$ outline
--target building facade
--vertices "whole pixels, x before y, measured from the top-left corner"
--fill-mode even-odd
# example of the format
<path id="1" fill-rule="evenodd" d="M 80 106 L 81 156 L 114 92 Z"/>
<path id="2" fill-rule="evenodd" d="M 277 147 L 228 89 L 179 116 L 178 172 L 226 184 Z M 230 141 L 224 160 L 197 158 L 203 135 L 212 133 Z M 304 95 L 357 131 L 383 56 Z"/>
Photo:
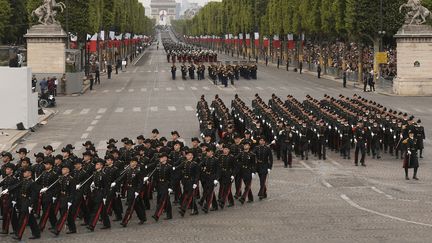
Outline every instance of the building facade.
<path id="1" fill-rule="evenodd" d="M 170 25 L 172 20 L 176 19 L 176 9 L 177 5 L 175 0 L 152 0 L 150 4 L 151 10 L 151 17 L 155 19 L 156 19 L 156 24 L 159 25 Z"/>

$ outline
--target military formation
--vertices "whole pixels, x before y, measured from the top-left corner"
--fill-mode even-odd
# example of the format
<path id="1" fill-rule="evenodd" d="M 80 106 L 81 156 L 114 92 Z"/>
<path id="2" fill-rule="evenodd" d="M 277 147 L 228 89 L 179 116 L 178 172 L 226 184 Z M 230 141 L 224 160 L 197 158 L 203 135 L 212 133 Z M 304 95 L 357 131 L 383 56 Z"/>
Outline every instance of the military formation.
<path id="1" fill-rule="evenodd" d="M 252 108 L 250 108 L 236 95 L 231 104 L 231 111 L 217 94 L 209 107 L 203 95 L 198 107 L 198 117 L 202 135 L 206 136 L 211 129 L 216 129 L 219 140 L 219 146 L 234 145 L 241 140 L 251 142 L 252 149 L 261 140 L 268 142 L 272 148 L 278 160 L 282 160 L 285 167 L 293 168 L 293 157 L 303 160 L 308 160 L 312 155 L 317 160 L 327 160 L 327 150 L 335 151 L 342 159 L 352 160 L 351 151 L 354 150 L 354 166 L 366 166 L 366 156 L 371 156 L 373 160 L 380 160 L 385 153 L 393 158 L 403 160 L 403 166 L 406 180 L 410 180 L 407 169 L 414 168 L 413 180 L 418 180 L 419 159 L 423 157 L 425 135 L 424 128 L 421 124 L 421 120 L 400 112 L 385 107 L 375 102 L 356 95 L 350 98 L 341 95 L 337 98 L 326 95 L 320 101 L 308 95 L 302 103 L 289 94 L 284 102 L 274 94 L 267 103 L 257 93 L 252 102 Z"/>
<path id="2" fill-rule="evenodd" d="M 173 80 L 176 80 L 178 68 L 175 63 L 177 62 L 181 63 L 179 70 L 181 73 L 182 80 L 195 80 L 193 79 L 204 80 L 206 69 L 209 77 L 215 85 L 221 84 L 227 87 L 230 82 L 233 86 L 241 77 L 247 80 L 257 80 L 257 65 L 254 63 L 249 63 L 245 62 L 240 64 L 236 63 L 232 64 L 231 63 L 223 64 L 217 60 L 217 53 L 210 50 L 206 50 L 181 43 L 175 42 L 169 37 L 165 36 L 162 40 L 165 51 L 167 55 L 167 62 L 172 63 L 171 70 Z M 204 63 L 209 63 L 207 69 Z"/>
<path id="3" fill-rule="evenodd" d="M 258 173 L 260 180 L 259 200 L 267 197 L 266 176 L 272 168 L 273 160 L 271 150 L 266 144 L 264 138 L 258 140 L 259 144 L 251 140 L 233 136 L 233 143 L 227 143 L 221 148 L 216 142 L 216 130 L 209 127 L 203 136 L 202 142 L 200 138 L 192 138 L 188 148 L 176 130 L 171 132 L 171 141 L 159 136 L 159 131 L 155 128 L 147 139 L 142 134 L 134 140 L 127 138 L 121 139 L 122 146 L 117 148 L 118 141 L 112 138 L 108 140 L 106 153 L 99 154 L 90 140 L 82 144 L 85 149 L 81 156 L 74 152 L 75 148 L 70 144 L 66 145 L 58 155 L 51 145 L 43 146 L 44 152 L 34 154 L 35 160 L 31 162 L 29 152 L 25 147 L 16 151 L 18 158 L 16 162 L 14 156 L 8 152 L 1 153 L 2 160 L 0 188 L 2 223 L 1 234 L 13 236 L 16 240 L 21 240 L 28 225 L 32 235 L 30 239 L 39 239 L 43 231 L 49 230 L 56 237 L 67 229 L 66 234 L 76 234 L 80 226 L 85 226 L 90 233 L 96 230 L 97 224 L 101 224 L 100 230 L 111 228 L 111 220 L 126 228 L 135 214 L 139 225 L 146 223 L 148 212 L 152 212 L 151 217 L 157 222 L 164 214 L 166 221 L 173 218 L 172 205 L 177 205 L 179 216 L 184 217 L 189 210 L 191 215 L 197 215 L 200 209 L 204 214 L 233 206 L 236 198 L 241 204 L 254 201 L 251 185 L 253 179 Z M 236 186 L 236 191 L 234 196 L 231 188 L 234 181 Z"/>

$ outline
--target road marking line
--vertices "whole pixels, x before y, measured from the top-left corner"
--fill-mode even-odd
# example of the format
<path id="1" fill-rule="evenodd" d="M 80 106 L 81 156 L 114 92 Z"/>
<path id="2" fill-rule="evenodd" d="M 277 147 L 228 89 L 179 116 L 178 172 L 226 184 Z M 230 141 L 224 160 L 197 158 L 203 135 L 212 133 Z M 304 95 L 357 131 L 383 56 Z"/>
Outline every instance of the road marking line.
<path id="1" fill-rule="evenodd" d="M 81 150 L 82 146 L 82 144 L 85 142 L 83 141 L 78 141 L 73 145 L 75 148 L 75 150 Z"/>
<path id="2" fill-rule="evenodd" d="M 165 73 L 165 70 L 161 70 L 162 73 Z"/>
<path id="3" fill-rule="evenodd" d="M 150 73 L 153 71 L 149 70 L 146 72 Z"/>
<path id="4" fill-rule="evenodd" d="M 51 145 L 55 151 L 57 149 L 57 147 L 58 149 L 61 144 L 61 142 L 52 142 Z"/>
<path id="5" fill-rule="evenodd" d="M 394 199 L 393 196 L 390 195 L 385 193 L 386 192 L 384 192 L 380 190 L 375 187 L 371 187 L 372 190 L 380 194 L 386 195 L 385 196 L 389 199 Z"/>
<path id="6" fill-rule="evenodd" d="M 193 107 L 191 106 L 185 106 L 185 110 L 188 111 L 194 111 Z"/>
<path id="7" fill-rule="evenodd" d="M 190 86 L 191 90 L 197 90 L 197 87 L 192 86 L 191 88 Z"/>
<path id="8" fill-rule="evenodd" d="M 133 110 L 133 112 L 141 112 L 141 107 L 134 107 Z"/>
<path id="9" fill-rule="evenodd" d="M 65 115 L 70 115 L 73 111 L 73 109 L 69 109 L 67 110 L 62 114 Z"/>
<path id="10" fill-rule="evenodd" d="M 95 125 L 100 121 L 97 120 L 93 120 L 91 123 L 91 125 Z"/>
<path id="11" fill-rule="evenodd" d="M 154 88 L 154 91 L 159 91 L 161 89 L 157 88 Z"/>
<path id="12" fill-rule="evenodd" d="M 108 93 L 110 91 L 108 90 L 104 90 L 103 93 Z"/>
<path id="13" fill-rule="evenodd" d="M 172 91 L 172 88 L 171 87 L 167 87 L 166 90 L 167 91 Z"/>
<path id="14" fill-rule="evenodd" d="M 168 106 L 168 110 L 171 111 L 176 111 L 176 107 L 174 106 Z"/>
<path id="15" fill-rule="evenodd" d="M 134 89 L 130 89 L 127 91 L 131 92 L 134 92 Z"/>
<path id="16" fill-rule="evenodd" d="M 153 71 L 156 73 L 158 73 L 158 70 Z"/>
<path id="17" fill-rule="evenodd" d="M 419 113 L 423 113 L 423 110 L 422 110 L 418 108 L 414 108 L 415 111 Z"/>
<path id="18" fill-rule="evenodd" d="M 432 224 L 428 224 L 419 222 L 412 221 L 404 219 L 390 215 L 382 213 L 366 208 L 363 207 L 359 205 L 353 201 L 347 196 L 345 194 L 341 194 L 340 197 L 349 204 L 353 207 L 354 207 L 360 210 L 371 213 L 377 215 L 387 218 L 395 220 L 402 222 L 407 223 L 424 226 L 428 227 L 432 227 Z"/>
<path id="19" fill-rule="evenodd" d="M 118 113 L 122 113 L 124 110 L 124 108 L 120 107 L 116 109 L 115 112 Z"/>
<path id="20" fill-rule="evenodd" d="M 101 116 L 103 115 L 98 115 L 94 118 L 97 120 L 103 117 Z"/>
<path id="21" fill-rule="evenodd" d="M 99 142 L 96 148 L 97 150 L 101 150 L 106 149 L 107 145 L 105 140 L 103 140 Z"/>
<path id="22" fill-rule="evenodd" d="M 89 133 L 84 133 L 83 135 L 82 133 L 81 139 L 87 139 L 89 135 Z"/>
<path id="23" fill-rule="evenodd" d="M 107 108 L 100 108 L 97 113 L 100 114 L 102 114 L 106 112 L 107 110 Z"/>
<path id="24" fill-rule="evenodd" d="M 308 165 L 304 162 L 302 161 L 300 161 L 300 165 L 301 164 L 306 168 L 311 171 L 313 171 L 313 169 Z"/>
<path id="25" fill-rule="evenodd" d="M 151 108 L 150 106 L 150 111 L 155 112 L 156 112 L 158 111 L 158 107 L 156 106 L 152 106 Z"/>
<path id="26" fill-rule="evenodd" d="M 147 92 L 147 88 L 141 88 L 141 92 Z"/>
<path id="27" fill-rule="evenodd" d="M 183 87 L 178 87 L 178 89 L 183 91 L 184 90 L 186 89 Z"/>
<path id="28" fill-rule="evenodd" d="M 404 113 L 408 113 L 408 111 L 404 109 L 400 108 L 398 108 L 399 110 L 400 111 Z"/>
<path id="29" fill-rule="evenodd" d="M 264 90 L 263 89 L 262 87 L 256 87 L 256 89 L 260 90 Z"/>
<path id="30" fill-rule="evenodd" d="M 204 86 L 203 89 L 206 90 L 210 90 L 210 88 L 206 86 Z"/>
<path id="31" fill-rule="evenodd" d="M 91 132 L 94 128 L 94 126 L 89 126 L 86 130 L 87 132 Z"/>
<path id="32" fill-rule="evenodd" d="M 322 183 L 328 188 L 333 188 L 333 186 L 325 180 L 323 178 Z"/>
<path id="33" fill-rule="evenodd" d="M 251 90 L 251 88 L 247 86 L 242 87 L 246 90 Z"/>
<path id="34" fill-rule="evenodd" d="M 84 109 L 79 113 L 82 115 L 88 114 L 90 110 L 91 109 Z"/>
<path id="35" fill-rule="evenodd" d="M 116 89 L 118 90 L 114 91 L 118 93 L 123 91 L 123 89 Z"/>
<path id="36" fill-rule="evenodd" d="M 25 147 L 29 150 L 31 151 L 32 150 L 36 147 L 37 143 L 28 143 L 28 145 L 27 143 Z"/>

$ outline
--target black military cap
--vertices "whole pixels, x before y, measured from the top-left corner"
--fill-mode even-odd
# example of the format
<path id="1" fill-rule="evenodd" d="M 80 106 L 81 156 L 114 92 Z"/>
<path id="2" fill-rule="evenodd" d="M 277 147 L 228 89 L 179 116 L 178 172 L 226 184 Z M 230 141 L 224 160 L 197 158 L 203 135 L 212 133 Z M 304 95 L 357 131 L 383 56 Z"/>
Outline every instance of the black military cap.
<path id="1" fill-rule="evenodd" d="M 130 139 L 128 137 L 124 137 L 126 138 L 121 139 L 121 142 L 125 143 L 126 142 Z"/>
<path id="2" fill-rule="evenodd" d="M 83 160 L 80 158 L 76 158 L 73 163 L 75 164 L 73 165 L 78 164 L 82 164 Z"/>
<path id="3" fill-rule="evenodd" d="M 2 154 L 2 157 L 9 157 L 11 161 L 12 160 L 13 160 L 12 154 L 9 152 L 2 152 L 1 156 Z"/>
<path id="4" fill-rule="evenodd" d="M 118 142 L 118 141 L 113 138 L 112 138 L 108 140 L 107 144 L 114 144 Z"/>
<path id="5" fill-rule="evenodd" d="M 234 133 L 234 139 L 236 139 L 240 138 L 241 140 L 242 136 L 240 134 L 236 133 L 235 135 Z"/>
<path id="6" fill-rule="evenodd" d="M 86 146 L 93 146 L 93 143 L 91 141 L 87 141 L 83 144 L 81 144 L 85 147 Z"/>
<path id="7" fill-rule="evenodd" d="M 152 132 L 154 134 L 159 134 L 159 130 L 157 129 L 153 129 Z"/>
<path id="8" fill-rule="evenodd" d="M 48 150 L 55 152 L 55 151 L 51 145 L 46 145 L 48 146 L 43 146 L 43 149 Z"/>
<path id="9" fill-rule="evenodd" d="M 137 145 L 136 147 L 135 145 L 135 150 L 140 151 L 144 151 L 145 150 L 145 146 L 143 145 Z"/>
<path id="10" fill-rule="evenodd" d="M 136 156 L 135 156 L 131 158 L 130 161 L 131 162 L 133 161 L 138 162 L 139 160 L 140 159 Z"/>
<path id="11" fill-rule="evenodd" d="M 200 142 L 199 138 L 195 137 L 194 136 L 191 140 L 191 142 L 196 142 L 200 143 Z"/>
<path id="12" fill-rule="evenodd" d="M 145 140 L 144 136 L 142 135 L 140 135 L 135 139 L 140 140 Z"/>
<path id="13" fill-rule="evenodd" d="M 25 148 L 21 148 L 15 152 L 18 153 L 23 153 L 27 154 L 31 151 L 29 151 Z"/>
<path id="14" fill-rule="evenodd" d="M 63 152 L 71 153 L 71 149 L 67 147 L 64 148 L 60 151 Z"/>
<path id="15" fill-rule="evenodd" d="M 186 149 L 185 151 L 185 155 L 192 153 L 193 155 L 193 151 L 189 149 Z"/>
<path id="16" fill-rule="evenodd" d="M 116 148 L 112 150 L 111 153 L 112 154 L 116 153 L 119 154 L 120 153 L 118 149 Z"/>
<path id="17" fill-rule="evenodd" d="M 417 124 L 420 124 L 421 122 L 420 118 L 419 120 L 418 118 Z"/>
<path id="18" fill-rule="evenodd" d="M 151 143 L 151 139 L 145 139 L 144 142 L 146 144 Z"/>
<path id="19" fill-rule="evenodd" d="M 108 144 L 107 149 L 111 149 L 118 148 L 114 145 L 116 144 Z"/>
<path id="20" fill-rule="evenodd" d="M 165 153 L 160 153 L 159 156 L 159 158 L 166 157 L 167 157 L 169 156 Z"/>
<path id="21" fill-rule="evenodd" d="M 22 173 L 28 172 L 32 172 L 31 168 L 29 167 L 26 168 L 22 167 L 22 171 L 21 169 Z"/>
<path id="22" fill-rule="evenodd" d="M 34 157 L 36 158 L 40 158 L 44 159 L 45 155 L 43 153 L 39 152 L 39 153 L 36 154 L 35 152 Z"/>
<path id="23" fill-rule="evenodd" d="M 71 151 L 75 149 L 75 148 L 72 144 L 68 144 L 64 147 L 70 150 Z"/>
<path id="24" fill-rule="evenodd" d="M 226 144 L 223 144 L 223 149 L 226 149 L 224 148 L 229 149 L 230 149 L 230 146 Z"/>
<path id="25" fill-rule="evenodd" d="M 406 113 L 403 114 L 404 118 L 405 117 L 409 115 Z"/>
<path id="26" fill-rule="evenodd" d="M 103 165 L 104 167 L 105 163 L 105 160 L 103 159 L 97 159 L 95 162 L 95 164 L 99 164 L 98 163 Z"/>
<path id="27" fill-rule="evenodd" d="M 245 134 L 249 134 L 250 136 L 251 132 L 248 130 L 246 130 L 244 134 L 247 135 Z"/>
<path id="28" fill-rule="evenodd" d="M 158 140 L 161 142 L 163 142 L 166 141 L 164 142 L 168 141 L 166 138 L 166 137 L 162 137 Z"/>
<path id="29" fill-rule="evenodd" d="M 92 151 L 87 150 L 81 155 L 86 156 L 92 156 L 94 155 L 90 152 Z"/>
<path id="30" fill-rule="evenodd" d="M 31 164 L 30 158 L 26 157 L 25 157 L 20 161 L 24 162 L 23 161 L 29 162 L 27 163 Z"/>
<path id="31" fill-rule="evenodd" d="M 179 133 L 177 131 L 173 131 L 172 130 L 171 135 L 178 135 L 176 136 L 180 137 Z"/>
<path id="32" fill-rule="evenodd" d="M 45 164 L 49 164 L 54 165 L 54 159 L 52 157 L 48 157 L 44 159 L 43 163 Z"/>
<path id="33" fill-rule="evenodd" d="M 4 165 L 5 170 L 6 169 L 8 168 L 14 170 L 15 170 L 16 167 L 11 163 L 8 163 Z"/>
<path id="34" fill-rule="evenodd" d="M 129 140 L 124 142 L 125 144 L 130 145 L 135 145 L 133 141 L 129 139 Z"/>
<path id="35" fill-rule="evenodd" d="M 263 136 L 259 137 L 257 138 L 258 142 L 259 140 L 263 140 L 266 141 L 266 138 Z"/>
<path id="36" fill-rule="evenodd" d="M 59 154 L 55 156 L 55 159 L 58 160 L 63 160 L 63 156 Z"/>
<path id="37" fill-rule="evenodd" d="M 408 134 L 409 133 L 410 134 L 414 134 L 414 131 L 413 130 L 409 130 Z"/>

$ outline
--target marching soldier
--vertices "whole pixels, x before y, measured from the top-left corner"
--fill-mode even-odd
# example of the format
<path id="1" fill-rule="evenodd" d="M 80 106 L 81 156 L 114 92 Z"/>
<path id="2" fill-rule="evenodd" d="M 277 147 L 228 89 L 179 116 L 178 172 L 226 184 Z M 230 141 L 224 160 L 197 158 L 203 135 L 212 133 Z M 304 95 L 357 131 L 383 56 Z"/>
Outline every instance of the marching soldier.
<path id="1" fill-rule="evenodd" d="M 122 210 L 123 212 L 122 204 L 119 191 L 120 185 L 116 185 L 112 186 L 115 181 L 120 175 L 120 171 L 114 164 L 114 156 L 110 155 L 108 155 L 105 159 L 106 163 L 104 168 L 103 169 L 104 173 L 106 174 L 107 180 L 110 185 L 111 188 L 108 193 L 107 200 L 107 213 L 110 214 L 113 210 L 115 217 L 114 222 L 116 221 L 120 221 L 122 218 Z"/>
<path id="2" fill-rule="evenodd" d="M 351 127 L 349 125 L 348 121 L 344 121 L 344 123 L 341 129 L 341 135 L 340 133 L 341 139 L 341 152 L 344 159 L 351 159 L 350 154 L 351 147 L 352 131 Z"/>
<path id="3" fill-rule="evenodd" d="M 278 135 L 278 140 L 281 147 L 281 156 L 284 163 L 284 167 L 287 168 L 287 167 L 292 168 L 292 152 L 293 146 L 294 136 L 291 130 L 291 128 L 288 124 L 288 126 L 285 126 L 284 130 L 280 131 Z"/>
<path id="4" fill-rule="evenodd" d="M 309 135 L 309 128 L 307 128 L 306 123 L 307 122 L 303 122 L 301 127 L 299 130 L 299 142 L 301 159 L 304 160 L 306 157 L 306 160 L 308 160 L 309 148 L 309 143 L 308 141 L 310 140 Z"/>
<path id="5" fill-rule="evenodd" d="M 256 170 L 258 174 L 260 181 L 260 189 L 258 195 L 259 199 L 262 200 L 263 198 L 267 198 L 267 185 L 266 187 L 268 172 L 269 174 L 271 170 L 273 165 L 273 157 L 271 149 L 266 145 L 266 142 L 264 137 L 260 137 L 259 139 L 258 137 L 259 143 L 259 145 L 255 147 L 254 152 L 256 156 Z"/>
<path id="6" fill-rule="evenodd" d="M 168 158 L 167 154 L 163 153 L 159 155 L 159 163 L 156 167 L 153 173 L 153 179 L 157 193 L 157 204 L 155 214 L 152 216 L 157 222 L 162 214 L 162 213 L 166 212 L 166 220 L 172 219 L 172 208 L 169 194 L 170 195 L 173 191 L 171 188 L 173 187 L 173 179 L 174 173 L 172 165 L 168 164 Z"/>
<path id="7" fill-rule="evenodd" d="M 424 128 L 425 127 L 421 126 L 421 122 L 420 118 L 417 122 L 417 127 L 416 125 L 414 132 L 415 130 L 415 136 L 417 143 L 417 148 L 419 151 L 419 158 L 423 158 L 424 141 L 426 139 L 425 137 L 425 133 Z"/>
<path id="8" fill-rule="evenodd" d="M 225 145 L 223 147 L 223 154 L 218 157 L 218 161 L 220 174 L 219 205 L 222 210 L 223 209 L 228 199 L 228 207 L 234 206 L 234 199 L 231 188 L 234 180 L 234 176 L 236 168 L 235 167 L 235 158 L 230 154 L 230 150 L 229 146 Z"/>
<path id="9" fill-rule="evenodd" d="M 177 167 L 173 167 L 173 169 L 181 171 L 181 180 L 183 187 L 183 191 L 182 202 L 179 211 L 180 214 L 183 218 L 186 211 L 191 205 L 192 211 L 191 215 L 198 215 L 198 209 L 195 200 L 195 194 L 198 183 L 199 175 L 199 169 L 198 165 L 194 160 L 192 150 L 185 151 L 186 160 L 181 164 Z"/>
<path id="10" fill-rule="evenodd" d="M 174 63 L 171 68 L 172 78 L 172 80 L 176 80 L 176 73 L 177 69 Z"/>
<path id="11" fill-rule="evenodd" d="M 41 219 L 39 223 L 39 227 L 41 232 L 45 229 L 45 226 L 49 218 L 50 224 L 52 229 L 54 228 L 57 222 L 56 212 L 57 200 L 56 190 L 57 190 L 58 175 L 53 171 L 53 165 L 54 163 L 53 158 L 49 157 L 44 159 L 45 170 L 40 177 L 37 182 L 42 188 L 39 192 L 40 192 L 39 197 L 40 206 L 42 209 L 42 214 Z"/>
<path id="12" fill-rule="evenodd" d="M 76 185 L 74 180 L 70 174 L 70 169 L 68 165 L 63 165 L 62 174 L 59 178 L 58 185 L 59 190 L 58 199 L 59 209 L 60 213 L 60 217 L 55 227 L 52 231 L 53 234 L 58 235 L 62 230 L 66 221 L 69 231 L 66 233 L 69 234 L 76 233 L 76 226 L 74 217 L 72 212 L 71 214 L 71 209 L 73 201 L 76 188 Z"/>
<path id="13" fill-rule="evenodd" d="M 402 142 L 406 146 L 407 152 L 406 151 L 403 167 L 405 171 L 405 176 L 406 180 L 409 180 L 408 174 L 408 170 L 409 168 L 413 168 L 414 169 L 413 178 L 415 180 L 419 180 L 417 176 L 417 175 L 419 164 L 417 156 L 417 142 L 414 136 L 414 131 L 409 131 L 409 137 Z"/>
<path id="14" fill-rule="evenodd" d="M 363 126 L 363 122 L 359 122 L 357 126 L 358 127 L 355 127 L 353 131 L 354 133 L 355 153 L 355 166 L 358 166 L 358 162 L 359 152 L 361 155 L 360 162 L 362 166 L 366 166 L 365 162 L 366 148 L 367 145 L 366 136 L 367 129 Z"/>
<path id="15" fill-rule="evenodd" d="M 187 79 L 187 68 L 185 64 L 183 62 L 183 65 L 181 67 L 182 79 L 185 80 Z"/>
<path id="16" fill-rule="evenodd" d="M 217 159 L 214 155 L 214 151 L 207 147 L 205 155 L 202 160 L 200 165 L 201 169 L 201 174 L 200 178 L 203 189 L 203 195 L 198 203 L 202 206 L 203 213 L 207 213 L 211 206 L 211 210 L 217 210 L 218 208 L 217 200 L 215 195 L 214 188 L 216 186 L 219 184 L 219 168 L 218 164 Z M 205 201 L 205 206 L 204 204 Z"/>
<path id="17" fill-rule="evenodd" d="M 244 143 L 243 151 L 238 155 L 238 164 L 241 177 L 245 185 L 245 188 L 243 194 L 240 198 L 239 200 L 243 205 L 247 197 L 248 198 L 248 202 L 253 202 L 253 196 L 251 188 L 252 180 L 256 175 L 256 157 L 254 153 L 250 151 L 251 145 L 248 143 Z"/>
<path id="18" fill-rule="evenodd" d="M 15 196 L 11 191 L 10 193 L 10 188 L 20 182 L 13 176 L 14 172 L 14 166 L 11 164 L 7 164 L 4 169 L 5 169 L 5 175 L 0 182 L 0 186 L 3 190 L 0 194 L 1 201 L 3 222 L 2 223 L 2 231 L 0 234 L 9 235 L 9 226 L 12 221 L 12 228 L 14 232 L 18 232 L 17 223 L 17 217 L 15 207 L 11 202 L 15 200 Z M 29 170 L 27 167 L 23 172 Z"/>
<path id="19" fill-rule="evenodd" d="M 373 121 L 373 125 L 371 128 L 371 146 L 373 159 L 374 158 L 380 159 L 381 157 L 381 151 L 382 135 L 383 133 L 381 129 L 378 125 L 377 121 Z"/>
<path id="20" fill-rule="evenodd" d="M 11 153 L 7 152 L 2 152 L 1 155 L 3 163 L 1 167 L 1 173 L 2 177 L 5 177 L 6 175 L 5 173 L 7 165 L 8 166 L 12 166 L 12 167 L 15 172 L 16 166 L 11 162 L 14 160 Z"/>

